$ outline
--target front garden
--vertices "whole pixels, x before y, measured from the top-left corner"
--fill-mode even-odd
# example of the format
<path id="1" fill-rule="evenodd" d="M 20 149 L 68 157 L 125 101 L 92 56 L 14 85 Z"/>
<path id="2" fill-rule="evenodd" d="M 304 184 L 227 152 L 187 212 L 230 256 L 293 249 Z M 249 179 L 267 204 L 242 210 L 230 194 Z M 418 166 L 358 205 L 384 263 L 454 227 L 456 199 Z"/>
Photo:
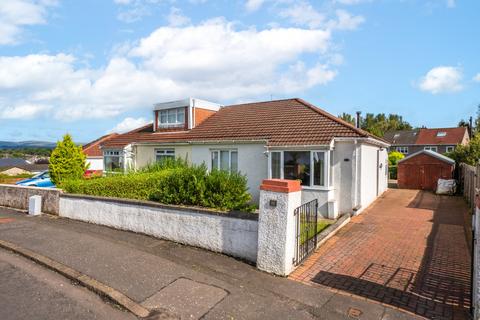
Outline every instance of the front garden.
<path id="1" fill-rule="evenodd" d="M 168 159 L 162 162 L 154 164 L 139 171 L 123 173 L 112 173 L 102 177 L 80 178 L 70 178 L 60 181 L 59 186 L 68 193 L 153 201 L 165 204 L 206 207 L 224 211 L 236 210 L 241 211 L 251 211 L 255 209 L 250 203 L 251 197 L 248 191 L 246 178 L 243 174 L 216 170 L 209 172 L 205 165 L 190 165 L 184 160 L 180 159 L 172 160 Z"/>

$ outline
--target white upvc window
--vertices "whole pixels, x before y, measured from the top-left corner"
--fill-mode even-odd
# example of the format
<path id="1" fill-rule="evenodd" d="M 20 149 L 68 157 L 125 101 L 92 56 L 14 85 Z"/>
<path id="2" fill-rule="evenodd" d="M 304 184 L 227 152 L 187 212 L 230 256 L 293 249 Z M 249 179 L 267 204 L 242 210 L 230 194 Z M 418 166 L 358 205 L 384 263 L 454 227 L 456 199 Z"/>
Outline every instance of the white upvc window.
<path id="1" fill-rule="evenodd" d="M 333 158 L 333 151 L 314 150 L 312 151 L 274 151 L 270 152 L 270 170 L 269 174 L 271 178 L 276 179 L 301 180 L 301 186 L 317 188 L 327 188 L 333 185 L 333 171 L 331 165 L 331 161 Z"/>
<path id="2" fill-rule="evenodd" d="M 398 146 L 400 147 L 396 147 L 396 151 L 401 153 L 405 155 L 408 154 L 408 147 L 402 146 Z"/>
<path id="3" fill-rule="evenodd" d="M 455 146 L 446 146 L 446 151 L 447 153 L 452 152 L 455 150 Z"/>
<path id="4" fill-rule="evenodd" d="M 211 170 L 221 170 L 233 172 L 238 172 L 238 151 L 235 149 L 226 149 L 224 150 L 211 150 Z"/>
<path id="5" fill-rule="evenodd" d="M 119 150 L 107 150 L 103 152 L 104 158 L 104 170 L 105 172 L 109 172 L 122 171 L 124 168 L 124 158 L 123 151 Z"/>
<path id="6" fill-rule="evenodd" d="M 171 149 L 155 149 L 155 160 L 158 162 L 162 161 L 165 159 L 174 159 L 175 157 L 175 149 L 169 148 Z"/>
<path id="7" fill-rule="evenodd" d="M 438 148 L 435 146 L 428 146 L 424 147 L 424 150 L 428 150 L 432 151 L 437 152 Z"/>
<path id="8" fill-rule="evenodd" d="M 185 109 L 186 108 L 182 107 L 181 108 L 177 108 L 164 110 L 160 110 L 158 116 L 158 123 L 159 127 L 184 125 L 185 121 Z"/>

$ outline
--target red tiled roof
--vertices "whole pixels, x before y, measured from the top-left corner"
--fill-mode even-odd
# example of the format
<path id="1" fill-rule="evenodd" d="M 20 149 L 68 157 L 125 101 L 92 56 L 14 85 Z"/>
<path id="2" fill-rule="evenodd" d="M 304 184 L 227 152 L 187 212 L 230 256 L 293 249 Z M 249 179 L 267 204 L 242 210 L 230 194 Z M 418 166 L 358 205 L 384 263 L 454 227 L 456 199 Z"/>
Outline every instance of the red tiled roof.
<path id="1" fill-rule="evenodd" d="M 419 130 L 418 137 L 415 144 L 426 145 L 454 145 L 461 144 L 467 132 L 467 127 L 458 127 L 456 128 L 443 128 L 429 129 L 423 128 Z M 438 136 L 438 132 L 444 132 L 447 134 L 444 136 Z"/>
<path id="2" fill-rule="evenodd" d="M 328 145 L 334 137 L 370 137 L 383 141 L 382 139 L 376 137 L 300 99 L 288 99 L 282 100 L 242 104 L 223 107 L 197 127 L 189 131 L 162 133 L 154 133 L 152 125 L 147 127 L 115 137 L 102 144 L 105 148 L 121 147 L 133 142 L 157 142 L 161 143 L 176 142 L 188 142 L 234 140 L 265 140 L 269 146 Z"/>
<path id="3" fill-rule="evenodd" d="M 84 154 L 88 157 L 101 157 L 104 155 L 103 154 L 100 148 L 100 145 L 105 142 L 119 135 L 117 133 L 113 133 L 111 134 L 105 135 L 91 142 L 86 144 L 83 146 L 83 150 Z"/>

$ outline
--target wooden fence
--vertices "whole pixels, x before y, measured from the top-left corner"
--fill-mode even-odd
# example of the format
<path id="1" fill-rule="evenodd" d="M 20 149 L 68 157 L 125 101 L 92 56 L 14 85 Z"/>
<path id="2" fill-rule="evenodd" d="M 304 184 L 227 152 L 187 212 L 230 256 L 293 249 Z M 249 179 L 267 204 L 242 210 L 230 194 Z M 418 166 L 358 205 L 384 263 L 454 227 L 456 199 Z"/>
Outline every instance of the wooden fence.
<path id="1" fill-rule="evenodd" d="M 480 173 L 480 166 L 473 166 L 462 163 L 459 168 L 460 168 L 459 175 L 459 183 L 463 190 L 463 194 L 469 205 L 473 213 L 475 207 L 475 197 L 477 193 L 480 188 Z"/>

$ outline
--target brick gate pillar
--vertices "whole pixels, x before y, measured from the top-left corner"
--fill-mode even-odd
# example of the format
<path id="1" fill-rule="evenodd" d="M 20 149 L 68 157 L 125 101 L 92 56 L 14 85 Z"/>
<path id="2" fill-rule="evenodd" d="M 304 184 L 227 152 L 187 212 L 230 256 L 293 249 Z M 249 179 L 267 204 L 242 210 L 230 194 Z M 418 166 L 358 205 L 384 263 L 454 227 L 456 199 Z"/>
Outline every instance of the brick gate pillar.
<path id="1" fill-rule="evenodd" d="M 257 267 L 261 270 L 283 276 L 287 275 L 293 271 L 293 260 L 295 252 L 295 229 L 294 210 L 301 205 L 301 190 L 300 181 L 294 180 L 269 179 L 263 181 L 260 187 L 258 238 Z"/>

